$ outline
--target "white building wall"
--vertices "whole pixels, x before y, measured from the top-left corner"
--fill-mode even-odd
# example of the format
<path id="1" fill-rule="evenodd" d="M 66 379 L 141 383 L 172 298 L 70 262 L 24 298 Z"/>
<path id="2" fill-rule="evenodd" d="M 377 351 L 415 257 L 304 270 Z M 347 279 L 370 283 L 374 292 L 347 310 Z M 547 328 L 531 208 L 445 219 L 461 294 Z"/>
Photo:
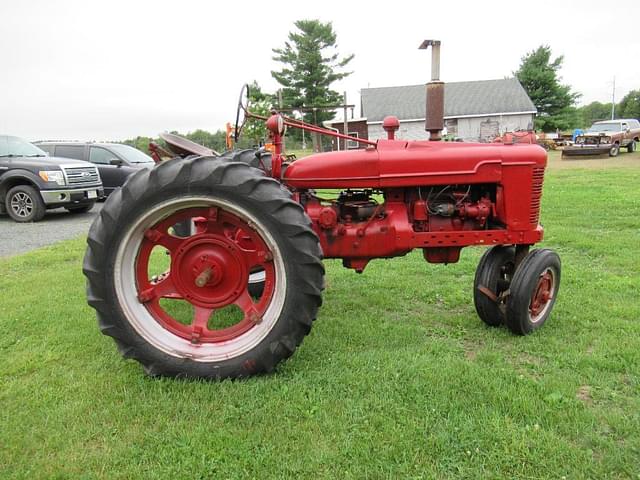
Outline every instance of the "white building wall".
<path id="1" fill-rule="evenodd" d="M 496 136 L 508 131 L 525 130 L 533 126 L 533 114 L 518 114 L 513 115 L 461 118 L 457 119 L 457 131 L 454 135 L 468 142 L 487 141 L 493 138 L 481 138 L 481 126 L 484 122 L 483 132 L 490 132 L 494 127 L 497 131 Z M 396 134 L 396 138 L 411 140 L 425 140 L 429 138 L 429 134 L 424 130 L 425 124 L 424 120 L 419 121 L 405 122 L 401 120 L 399 130 Z M 387 138 L 387 134 L 382 128 L 382 124 L 368 124 L 369 139 L 374 140 L 382 138 Z"/>
<path id="2" fill-rule="evenodd" d="M 456 136 L 461 138 L 465 141 L 486 141 L 490 138 L 481 138 L 481 125 L 484 124 L 483 132 L 489 131 L 485 126 L 490 123 L 493 128 L 496 128 L 496 135 L 500 135 L 509 131 L 526 130 L 533 126 L 533 114 L 518 114 L 516 115 L 508 115 L 484 117 L 480 117 L 462 118 L 458 119 L 457 134 Z"/>
<path id="3" fill-rule="evenodd" d="M 429 134 L 425 130 L 425 120 L 420 120 L 422 121 L 408 122 L 401 121 L 399 130 L 396 133 L 396 138 L 410 140 L 426 140 L 429 138 Z M 387 138 L 387 134 L 383 129 L 381 124 L 368 124 L 368 131 L 369 139 L 374 140 Z"/>

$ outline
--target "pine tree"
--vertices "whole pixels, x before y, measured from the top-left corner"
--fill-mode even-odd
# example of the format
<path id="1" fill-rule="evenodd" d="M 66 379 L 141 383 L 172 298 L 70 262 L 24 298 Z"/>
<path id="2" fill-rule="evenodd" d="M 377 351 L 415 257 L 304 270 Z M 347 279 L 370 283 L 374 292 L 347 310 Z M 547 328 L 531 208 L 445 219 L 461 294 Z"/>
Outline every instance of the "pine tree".
<path id="1" fill-rule="evenodd" d="M 293 108 L 331 105 L 341 103 L 342 98 L 339 93 L 331 89 L 331 85 L 336 81 L 346 77 L 352 73 L 340 71 L 353 59 L 354 54 L 341 58 L 338 53 L 336 41 L 337 37 L 333 29 L 331 22 L 323 23 L 317 20 L 298 20 L 294 24 L 298 31 L 290 32 L 283 48 L 273 49 L 274 55 L 273 60 L 283 63 L 283 68 L 279 71 L 272 71 L 271 74 L 282 87 L 283 101 L 286 107 Z M 335 114 L 331 111 L 322 111 L 304 113 L 304 121 L 320 125 L 323 121 L 332 119 Z"/>
<path id="2" fill-rule="evenodd" d="M 561 85 L 558 73 L 563 63 L 563 55 L 551 60 L 551 50 L 549 46 L 541 46 L 522 57 L 520 67 L 514 74 L 519 80 L 538 110 L 536 121 L 536 128 L 548 131 L 559 129 L 566 129 L 574 127 L 579 121 L 575 104 L 580 94 L 571 91 L 570 85 Z"/>

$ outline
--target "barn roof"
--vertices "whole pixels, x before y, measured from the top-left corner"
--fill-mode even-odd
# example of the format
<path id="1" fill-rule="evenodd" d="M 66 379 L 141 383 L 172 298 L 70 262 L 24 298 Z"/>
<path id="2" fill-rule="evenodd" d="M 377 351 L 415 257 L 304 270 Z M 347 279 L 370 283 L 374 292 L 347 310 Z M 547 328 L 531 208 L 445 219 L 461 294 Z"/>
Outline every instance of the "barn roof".
<path id="1" fill-rule="evenodd" d="M 496 114 L 523 113 L 535 113 L 536 109 L 519 81 L 515 78 L 504 79 L 445 83 L 445 97 L 444 114 L 445 118 L 457 118 L 467 116 L 479 116 Z M 400 120 L 419 119 L 425 119 L 426 90 L 424 84 L 405 86 L 361 89 L 362 116 L 367 118 L 369 123 L 381 122 L 386 115 L 396 115 Z"/>

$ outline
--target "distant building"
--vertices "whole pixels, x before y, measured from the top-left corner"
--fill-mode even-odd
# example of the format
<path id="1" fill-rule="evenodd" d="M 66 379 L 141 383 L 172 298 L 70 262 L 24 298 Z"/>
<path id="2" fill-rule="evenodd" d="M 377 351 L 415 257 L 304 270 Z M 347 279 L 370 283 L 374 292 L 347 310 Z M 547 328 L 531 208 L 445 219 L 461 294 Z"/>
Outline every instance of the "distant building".
<path id="1" fill-rule="evenodd" d="M 507 79 L 445 83 L 444 121 L 447 134 L 465 141 L 475 141 L 486 142 L 507 131 L 532 129 L 536 109 L 524 89 L 516 78 Z M 359 137 L 373 139 L 386 138 L 386 133 L 382 128 L 382 121 L 386 115 L 396 115 L 400 121 L 400 127 L 396 137 L 410 140 L 427 139 L 429 135 L 425 130 L 426 90 L 424 85 L 418 85 L 361 89 L 361 118 L 348 121 L 349 132 L 357 132 Z M 343 128 L 342 122 L 333 122 L 325 124 L 342 132 Z"/>

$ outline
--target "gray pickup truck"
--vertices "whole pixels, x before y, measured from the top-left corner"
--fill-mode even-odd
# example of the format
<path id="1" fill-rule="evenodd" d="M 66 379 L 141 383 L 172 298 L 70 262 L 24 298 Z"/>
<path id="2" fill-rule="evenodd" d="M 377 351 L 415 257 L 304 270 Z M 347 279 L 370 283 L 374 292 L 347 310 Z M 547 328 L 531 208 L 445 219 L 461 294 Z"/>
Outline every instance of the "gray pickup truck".
<path id="1" fill-rule="evenodd" d="M 32 222 L 42 219 L 47 209 L 62 207 L 73 213 L 82 213 L 91 210 L 98 198 L 103 197 L 104 193 L 99 172 L 95 166 L 87 162 L 62 158 L 50 157 L 42 150 L 27 141 L 15 136 L 0 135 L 0 213 L 5 213 L 18 222 Z"/>

